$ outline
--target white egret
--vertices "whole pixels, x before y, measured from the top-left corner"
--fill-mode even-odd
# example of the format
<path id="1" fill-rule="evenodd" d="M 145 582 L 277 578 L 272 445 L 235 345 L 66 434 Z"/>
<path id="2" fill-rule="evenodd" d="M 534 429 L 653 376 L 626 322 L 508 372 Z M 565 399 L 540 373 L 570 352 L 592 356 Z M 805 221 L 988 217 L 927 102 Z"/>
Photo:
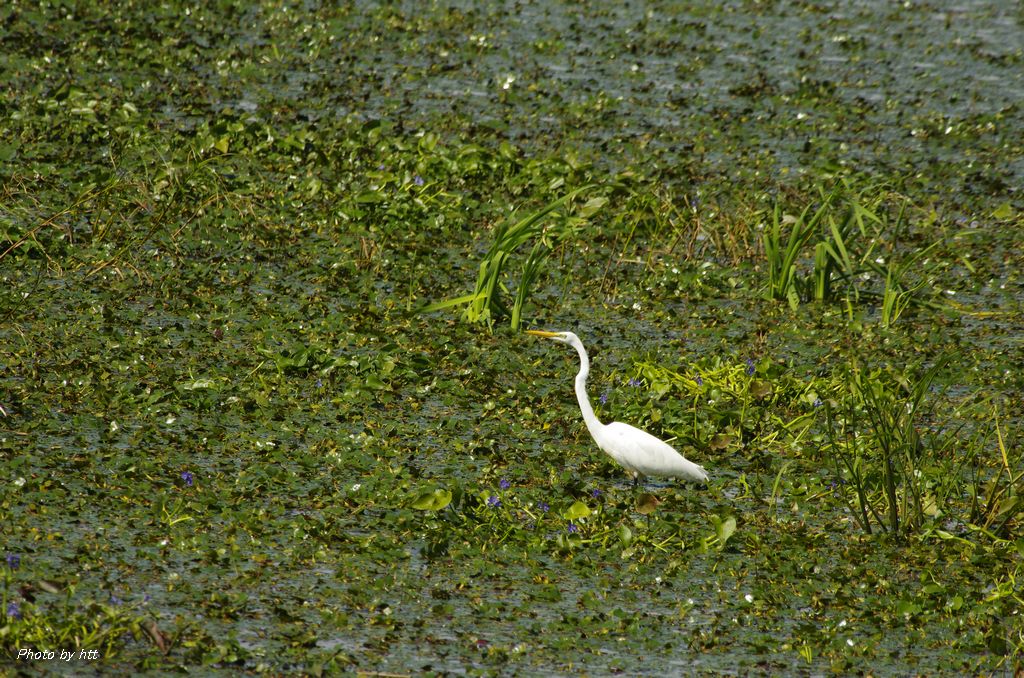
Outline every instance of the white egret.
<path id="1" fill-rule="evenodd" d="M 586 382 L 589 372 L 589 357 L 580 339 L 573 332 L 553 332 L 527 329 L 528 334 L 552 339 L 573 346 L 578 352 L 581 365 L 580 370 L 575 379 L 575 390 L 581 411 L 588 430 L 600 449 L 633 475 L 634 484 L 643 476 L 669 476 L 706 483 L 708 477 L 704 468 L 688 460 L 667 443 L 644 431 L 625 423 L 615 422 L 606 425 L 601 423 L 595 415 L 586 392 Z"/>

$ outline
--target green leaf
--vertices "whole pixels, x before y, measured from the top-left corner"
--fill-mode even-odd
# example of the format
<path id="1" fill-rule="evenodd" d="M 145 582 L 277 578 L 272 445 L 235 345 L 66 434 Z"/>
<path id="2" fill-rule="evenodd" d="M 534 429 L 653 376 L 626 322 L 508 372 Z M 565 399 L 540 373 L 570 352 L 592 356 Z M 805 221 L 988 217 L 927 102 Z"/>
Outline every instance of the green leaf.
<path id="1" fill-rule="evenodd" d="M 654 512 L 659 504 L 661 503 L 654 494 L 644 493 L 637 498 L 636 505 L 636 511 L 643 515 L 648 515 Z"/>
<path id="2" fill-rule="evenodd" d="M 723 550 L 728 541 L 736 531 L 736 521 L 734 517 L 730 516 L 724 519 L 716 515 L 711 515 L 710 519 L 715 528 L 716 534 L 718 541 L 717 548 L 719 551 Z"/>
<path id="3" fill-rule="evenodd" d="M 189 391 L 196 390 L 213 388 L 216 382 L 210 378 L 202 378 L 191 382 L 185 383 L 180 385 L 180 388 L 185 391 Z"/>
<path id="4" fill-rule="evenodd" d="M 632 532 L 629 527 L 624 524 L 619 526 L 618 533 L 619 538 L 623 545 L 623 546 L 628 548 L 631 544 L 633 540 L 633 536 Z"/>
<path id="5" fill-rule="evenodd" d="M 589 199 L 579 210 L 579 216 L 586 218 L 591 216 L 601 210 L 608 202 L 608 198 L 601 196 L 600 196 Z"/>
<path id="6" fill-rule="evenodd" d="M 443 309 L 454 306 L 467 304 L 473 302 L 478 296 L 477 292 L 470 294 L 433 303 L 418 309 L 417 313 L 425 313 Z"/>
<path id="7" fill-rule="evenodd" d="M 795 287 L 791 286 L 786 293 L 786 297 L 789 305 L 792 311 L 797 311 L 800 303 L 799 296 L 797 292 Z"/>
<path id="8" fill-rule="evenodd" d="M 993 211 L 992 216 L 994 219 L 1001 220 L 1008 220 L 1013 218 L 1015 214 L 1013 207 L 1009 202 L 1005 202 Z"/>
<path id="9" fill-rule="evenodd" d="M 921 606 L 913 601 L 905 600 L 900 600 L 896 606 L 896 613 L 902 615 L 913 615 L 918 614 L 921 610 Z"/>
<path id="10" fill-rule="evenodd" d="M 589 516 L 592 514 L 592 510 L 585 504 L 583 502 L 577 501 L 563 513 L 563 517 L 567 520 L 575 520 Z"/>
<path id="11" fill-rule="evenodd" d="M 379 191 L 365 191 L 355 196 L 355 202 L 367 204 L 380 203 L 385 201 L 385 196 Z"/>
<path id="12" fill-rule="evenodd" d="M 0 143 L 0 162 L 8 162 L 15 158 L 19 145 L 16 141 L 13 143 Z"/>
<path id="13" fill-rule="evenodd" d="M 375 374 L 369 374 L 365 380 L 365 387 L 376 390 L 385 390 L 390 387 Z"/>
<path id="14" fill-rule="evenodd" d="M 445 508 L 451 503 L 452 495 L 450 491 L 443 489 L 421 491 L 415 498 L 412 503 L 412 507 L 419 510 L 426 510 L 437 511 Z"/>

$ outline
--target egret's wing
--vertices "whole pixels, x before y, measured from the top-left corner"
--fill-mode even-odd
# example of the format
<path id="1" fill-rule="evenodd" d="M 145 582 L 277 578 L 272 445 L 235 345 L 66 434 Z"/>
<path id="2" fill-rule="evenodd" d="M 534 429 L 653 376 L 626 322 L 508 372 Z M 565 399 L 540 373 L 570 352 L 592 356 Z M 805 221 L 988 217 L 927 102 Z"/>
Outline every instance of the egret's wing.
<path id="1" fill-rule="evenodd" d="M 673 476 L 698 481 L 707 481 L 707 475 L 703 468 L 686 459 L 667 443 L 640 429 L 621 422 L 614 422 L 604 427 L 601 438 L 598 442 L 599 446 L 619 463 L 628 469 L 649 476 Z"/>

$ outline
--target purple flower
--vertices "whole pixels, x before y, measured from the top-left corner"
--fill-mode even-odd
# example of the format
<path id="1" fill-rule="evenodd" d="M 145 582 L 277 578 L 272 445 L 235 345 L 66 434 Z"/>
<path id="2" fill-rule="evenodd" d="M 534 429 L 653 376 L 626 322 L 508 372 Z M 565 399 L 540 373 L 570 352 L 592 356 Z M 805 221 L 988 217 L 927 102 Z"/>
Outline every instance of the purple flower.
<path id="1" fill-rule="evenodd" d="M 417 174 L 414 178 L 414 184 L 417 186 L 423 186 L 425 183 L 424 179 L 419 175 Z"/>
<path id="2" fill-rule="evenodd" d="M 549 511 L 550 507 L 547 502 L 542 500 L 543 501 L 538 502 L 537 506 L 540 511 L 545 513 Z"/>
<path id="3" fill-rule="evenodd" d="M 592 490 L 591 495 L 595 499 L 600 497 L 601 493 L 602 492 L 598 489 L 596 488 Z"/>
<path id="4" fill-rule="evenodd" d="M 816 399 L 813 404 L 813 407 L 817 408 L 822 406 L 823 404 L 822 400 L 820 398 L 816 398 Z"/>
<path id="5" fill-rule="evenodd" d="M 629 386 L 635 388 L 640 386 L 642 381 L 638 378 L 631 378 L 628 383 Z"/>
<path id="6" fill-rule="evenodd" d="M 20 563 L 21 559 L 20 555 L 12 554 L 6 554 L 6 561 L 7 565 L 10 570 L 16 570 L 20 567 Z"/>
<path id="7" fill-rule="evenodd" d="M 507 490 L 511 487 L 511 483 L 506 478 L 502 478 L 499 483 L 499 487 L 503 490 Z"/>
<path id="8" fill-rule="evenodd" d="M 194 477 L 192 473 L 188 471 L 183 471 L 180 476 L 187 486 L 191 487 L 194 481 Z"/>
<path id="9" fill-rule="evenodd" d="M 746 370 L 746 374 L 751 377 L 755 372 L 755 363 L 751 358 L 747 358 L 746 363 L 747 367 Z"/>
<path id="10" fill-rule="evenodd" d="M 488 496 L 487 503 L 488 505 L 493 508 L 499 507 L 501 504 L 499 497 L 495 495 Z"/>
<path id="11" fill-rule="evenodd" d="M 12 601 L 8 603 L 6 613 L 7 617 L 11 619 L 19 620 L 21 619 L 21 615 L 19 607 L 17 603 Z"/>
<path id="12" fill-rule="evenodd" d="M 695 381 L 698 386 L 702 386 L 703 385 L 703 381 L 702 377 L 698 372 L 695 377 Z"/>
<path id="13" fill-rule="evenodd" d="M 121 605 L 123 601 L 118 597 L 112 593 L 110 595 L 110 603 L 115 606 L 119 606 Z"/>
<path id="14" fill-rule="evenodd" d="M 570 522 L 569 522 L 567 526 L 567 530 L 570 534 L 574 534 L 578 532 L 578 528 L 574 523 Z"/>
<path id="15" fill-rule="evenodd" d="M 599 400 L 602 405 L 608 404 L 607 403 L 609 395 L 609 391 L 605 391 L 600 397 Z"/>

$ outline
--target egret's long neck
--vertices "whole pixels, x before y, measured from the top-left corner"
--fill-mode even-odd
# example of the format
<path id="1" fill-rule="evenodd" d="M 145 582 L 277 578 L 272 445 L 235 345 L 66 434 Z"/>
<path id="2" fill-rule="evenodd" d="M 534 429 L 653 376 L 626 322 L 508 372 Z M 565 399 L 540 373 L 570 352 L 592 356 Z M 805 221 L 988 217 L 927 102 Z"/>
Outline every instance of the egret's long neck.
<path id="1" fill-rule="evenodd" d="M 581 365 L 579 372 L 575 379 L 575 390 L 582 414 L 587 427 L 592 436 L 596 436 L 597 432 L 603 426 L 596 416 L 590 403 L 586 390 L 586 382 L 589 372 L 589 358 L 582 344 L 575 346 L 579 355 Z"/>

